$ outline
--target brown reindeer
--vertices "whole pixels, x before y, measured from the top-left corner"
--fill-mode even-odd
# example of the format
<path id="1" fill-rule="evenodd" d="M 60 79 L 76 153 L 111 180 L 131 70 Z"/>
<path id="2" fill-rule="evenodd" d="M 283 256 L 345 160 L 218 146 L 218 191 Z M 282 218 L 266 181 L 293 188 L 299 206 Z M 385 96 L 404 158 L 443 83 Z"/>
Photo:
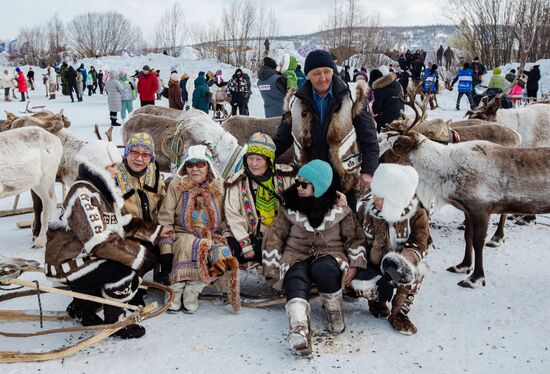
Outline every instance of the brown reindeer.
<path id="1" fill-rule="evenodd" d="M 486 285 L 483 264 L 483 252 L 488 226 L 490 214 L 504 214 L 508 213 L 529 214 L 550 213 L 550 199 L 548 195 L 548 182 L 550 178 L 550 147 L 528 149 L 507 147 L 484 141 L 471 141 L 462 143 L 445 145 L 432 141 L 415 131 L 409 131 L 417 124 L 416 120 L 402 135 L 398 135 L 391 148 L 393 153 L 413 166 L 419 174 L 419 185 L 416 193 L 424 205 L 438 207 L 449 203 L 464 212 L 466 219 L 465 238 L 466 244 L 465 255 L 461 263 L 446 270 L 458 273 L 470 273 L 473 266 L 473 272 L 470 277 L 460 282 L 459 286 L 473 288 Z"/>

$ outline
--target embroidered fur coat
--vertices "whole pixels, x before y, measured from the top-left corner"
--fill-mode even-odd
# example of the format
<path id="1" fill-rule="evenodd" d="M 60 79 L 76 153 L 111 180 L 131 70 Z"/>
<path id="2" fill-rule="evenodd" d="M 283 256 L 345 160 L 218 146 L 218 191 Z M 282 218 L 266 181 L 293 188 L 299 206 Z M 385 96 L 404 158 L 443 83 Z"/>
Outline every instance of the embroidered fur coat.
<path id="1" fill-rule="evenodd" d="M 348 206 L 340 207 L 335 207 L 336 199 L 336 191 L 332 189 L 320 198 L 313 198 L 306 200 L 298 197 L 296 186 L 291 186 L 283 195 L 286 202 L 285 207 L 280 209 L 272 227 L 264 239 L 262 252 L 264 271 L 265 276 L 283 280 L 287 271 L 294 264 L 312 257 L 319 257 L 327 255 L 334 257 L 344 273 L 350 267 L 366 268 L 366 255 L 364 235 L 354 214 Z"/>
<path id="2" fill-rule="evenodd" d="M 141 268 L 145 259 L 145 247 L 139 244 L 138 241 L 146 241 L 155 244 L 162 227 L 121 213 L 124 203 L 110 175 L 92 164 L 84 163 L 79 166 L 79 176 L 69 191 L 63 205 L 63 212 L 60 219 L 51 223 L 48 230 L 45 257 L 45 275 L 64 281 L 72 281 L 85 275 L 107 260 L 115 261 L 137 270 Z"/>
<path id="3" fill-rule="evenodd" d="M 404 210 L 399 221 L 392 223 L 387 222 L 380 216 L 380 212 L 375 209 L 372 195 L 365 200 L 361 201 L 357 213 L 367 239 L 367 258 L 369 265 L 374 265 L 384 271 L 384 259 L 391 259 L 393 263 L 401 264 L 398 270 L 402 275 L 401 284 L 410 284 L 418 274 L 422 272 L 421 264 L 427 252 L 430 240 L 428 212 L 415 196 L 409 205 Z"/>

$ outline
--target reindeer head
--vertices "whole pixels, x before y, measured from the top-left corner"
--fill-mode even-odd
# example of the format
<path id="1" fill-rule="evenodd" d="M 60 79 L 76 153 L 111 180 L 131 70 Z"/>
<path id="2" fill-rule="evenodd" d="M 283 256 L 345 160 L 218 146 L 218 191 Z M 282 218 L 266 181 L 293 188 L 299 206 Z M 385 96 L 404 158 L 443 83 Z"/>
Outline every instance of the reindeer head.
<path id="1" fill-rule="evenodd" d="M 480 119 L 494 122 L 496 119 L 496 111 L 500 108 L 501 100 L 504 94 L 499 94 L 489 101 L 489 97 L 483 97 L 480 102 L 479 106 L 472 110 L 466 112 L 466 116 L 470 119 Z"/>

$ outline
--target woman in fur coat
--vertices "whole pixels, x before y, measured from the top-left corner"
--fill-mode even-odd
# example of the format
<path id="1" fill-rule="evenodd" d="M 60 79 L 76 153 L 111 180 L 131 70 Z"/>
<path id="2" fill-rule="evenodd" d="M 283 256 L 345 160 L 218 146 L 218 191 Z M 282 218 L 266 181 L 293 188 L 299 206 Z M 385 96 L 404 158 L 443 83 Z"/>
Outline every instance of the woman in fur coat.
<path id="1" fill-rule="evenodd" d="M 335 189 L 332 185 L 333 173 L 329 163 L 319 160 L 313 160 L 300 168 L 295 185 L 286 190 L 283 194 L 285 205 L 279 212 L 263 243 L 263 256 L 264 274 L 268 277 L 283 280 L 287 300 L 286 307 L 290 328 L 288 339 L 289 346 L 294 352 L 304 355 L 311 354 L 310 306 L 308 301 L 310 297 L 310 289 L 313 283 L 317 285 L 328 322 L 328 331 L 334 334 L 343 332 L 345 325 L 342 307 L 342 286 L 348 279 L 349 268 L 366 268 L 364 234 L 351 209 L 347 206 L 336 207 L 338 196 Z"/>
<path id="2" fill-rule="evenodd" d="M 199 306 L 198 298 L 202 289 L 230 270 L 230 297 L 234 311 L 240 310 L 238 274 L 238 261 L 231 253 L 224 236 L 229 236 L 229 230 L 222 216 L 223 181 L 213 166 L 211 152 L 203 144 L 190 147 L 176 176 L 169 185 L 165 199 L 159 212 L 158 219 L 160 224 L 174 227 L 176 238 L 162 241 L 160 247 L 161 256 L 173 253 L 173 266 L 169 278 L 176 297 L 169 310 L 175 312 L 181 309 L 187 313 L 195 313 Z"/>
<path id="3" fill-rule="evenodd" d="M 146 259 L 146 248 L 138 241 L 147 241 L 154 245 L 158 238 L 171 236 L 172 229 L 149 223 L 122 213 L 124 202 L 115 184 L 116 164 L 122 161 L 121 155 L 114 144 L 103 141 L 90 141 L 81 149 L 79 156 L 81 161 L 78 178 L 69 191 L 63 205 L 63 212 L 59 220 L 52 223 L 49 228 L 45 254 L 45 272 L 47 276 L 68 285 L 72 291 L 103 297 L 123 302 L 132 302 L 142 279 L 137 274 Z M 102 306 L 93 302 L 76 299 L 67 308 L 67 313 L 85 326 L 116 322 L 127 312 L 121 308 L 108 305 L 103 305 L 105 320 L 96 315 L 96 310 Z M 113 335 L 122 338 L 139 338 L 145 334 L 145 328 L 134 323 L 118 331 Z"/>
<path id="4" fill-rule="evenodd" d="M 417 330 L 414 324 L 409 320 L 408 314 L 422 281 L 425 267 L 423 261 L 430 241 L 428 213 L 419 201 L 415 194 L 418 181 L 418 174 L 412 167 L 392 164 L 381 164 L 374 175 L 371 187 L 372 194 L 360 203 L 358 215 L 367 238 L 368 266 L 366 270 L 359 270 L 354 280 L 349 283 L 359 296 L 367 298 L 370 312 L 377 318 L 387 318 L 391 325 L 396 331 L 406 335 L 414 334 Z M 390 309 L 386 305 L 390 300 L 392 304 Z"/>
<path id="5" fill-rule="evenodd" d="M 250 261 L 261 262 L 261 251 L 262 239 L 271 227 L 276 216 L 281 202 L 280 194 L 292 185 L 292 168 L 285 165 L 275 165 L 275 145 L 270 136 L 262 133 L 256 133 L 247 141 L 247 151 L 243 158 L 243 168 L 226 181 L 224 204 L 225 216 L 231 232 L 228 242 L 233 252 L 241 263 Z"/>

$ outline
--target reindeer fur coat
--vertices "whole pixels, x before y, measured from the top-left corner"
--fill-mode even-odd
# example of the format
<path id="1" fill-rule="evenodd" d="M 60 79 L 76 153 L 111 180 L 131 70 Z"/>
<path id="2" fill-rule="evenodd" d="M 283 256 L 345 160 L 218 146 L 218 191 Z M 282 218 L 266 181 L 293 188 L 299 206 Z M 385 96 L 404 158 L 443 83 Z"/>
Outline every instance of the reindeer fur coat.
<path id="1" fill-rule="evenodd" d="M 379 152 L 375 124 L 371 114 L 369 113 L 366 99 L 366 84 L 362 82 L 357 83 L 357 96 L 353 102 L 348 85 L 334 74 L 332 84 L 332 95 L 329 99 L 328 111 L 322 124 L 314 104 L 312 83 L 308 81 L 293 95 L 291 90 L 285 100 L 285 114 L 273 139 L 276 145 L 276 158 L 281 155 L 294 144 L 295 163 L 300 166 L 314 159 L 320 159 L 330 163 L 336 173 L 340 189 L 345 192 L 352 190 L 356 185 L 360 173 L 372 175 L 378 165 Z"/>

